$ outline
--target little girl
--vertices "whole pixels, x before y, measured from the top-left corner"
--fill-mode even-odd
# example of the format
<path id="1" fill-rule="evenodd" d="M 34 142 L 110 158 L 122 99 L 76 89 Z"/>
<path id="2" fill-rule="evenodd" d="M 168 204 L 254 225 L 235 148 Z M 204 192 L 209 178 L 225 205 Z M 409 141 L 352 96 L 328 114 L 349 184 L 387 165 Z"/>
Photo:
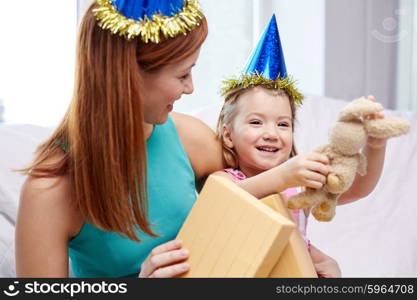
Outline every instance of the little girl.
<path id="1" fill-rule="evenodd" d="M 301 186 L 309 186 L 317 189 L 325 182 L 328 160 L 326 156 L 315 153 L 304 155 L 297 155 L 293 141 L 293 135 L 296 106 L 289 98 L 284 90 L 267 88 L 268 87 L 260 85 L 248 88 L 238 88 L 226 95 L 225 102 L 220 114 L 217 127 L 218 135 L 222 143 L 224 158 L 229 168 L 214 174 L 224 176 L 232 180 L 259 198 L 264 196 L 269 186 L 277 189 L 271 193 L 281 191 L 288 198 L 299 192 L 296 187 Z M 340 277 L 341 273 L 336 261 L 311 245 L 306 237 L 307 218 L 303 210 L 293 210 L 292 213 L 298 224 L 299 229 L 310 251 L 313 262 L 319 277 Z M 256 179 L 256 185 L 252 184 L 251 179 Z M 271 185 L 271 177 L 275 184 Z M 259 180 L 262 175 L 264 180 Z"/>
<path id="2" fill-rule="evenodd" d="M 288 77 L 275 16 L 274 14 L 260 39 L 240 77 L 226 80 L 222 91 L 225 101 L 219 117 L 217 128 L 218 136 L 222 144 L 224 160 L 228 168 L 215 174 L 225 176 L 259 199 L 280 192 L 286 197 L 290 197 L 299 192 L 296 187 L 321 188 L 326 181 L 329 160 L 326 155 L 313 152 L 301 155 L 297 155 L 293 140 L 294 125 L 297 105 L 302 104 L 303 96 L 297 89 L 292 78 Z M 357 176 L 349 190 L 340 196 L 337 204 L 345 204 L 366 197 L 376 186 L 383 168 L 386 145 L 386 139 L 369 138 L 363 152 L 367 159 L 367 175 Z M 301 209 L 292 212 L 304 237 L 317 272 L 320 277 L 340 277 L 340 270 L 335 260 L 313 247 L 305 236 L 307 220 L 306 215 Z M 367 118 L 383 118 L 382 114 L 365 116 Z M 374 97 L 368 96 L 369 101 L 376 101 Z"/>

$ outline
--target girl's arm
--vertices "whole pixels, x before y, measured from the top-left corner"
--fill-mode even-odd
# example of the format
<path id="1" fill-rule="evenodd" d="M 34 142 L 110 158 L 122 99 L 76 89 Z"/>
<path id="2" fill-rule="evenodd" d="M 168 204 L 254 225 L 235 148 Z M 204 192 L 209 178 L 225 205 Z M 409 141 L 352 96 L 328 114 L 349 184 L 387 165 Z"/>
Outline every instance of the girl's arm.
<path id="1" fill-rule="evenodd" d="M 78 233 L 82 225 L 82 220 L 75 210 L 70 204 L 68 183 L 66 177 L 58 178 L 34 178 L 29 176 L 22 188 L 17 219 L 16 230 L 16 269 L 17 277 L 68 277 L 68 250 L 67 243 L 70 238 Z"/>
<path id="2" fill-rule="evenodd" d="M 365 197 L 371 193 L 377 184 L 381 175 L 383 168 L 385 156 L 387 139 L 381 139 L 369 137 L 363 152 L 367 160 L 367 172 L 365 176 L 361 176 L 357 173 L 353 183 L 349 190 L 342 194 L 338 201 L 338 205 L 350 203 Z M 376 114 L 371 114 L 364 117 L 368 120 L 384 118 L 384 113 L 378 113 Z M 367 97 L 371 101 L 376 102 L 377 100 L 373 95 Z"/>
<path id="3" fill-rule="evenodd" d="M 241 181 L 235 182 L 238 185 L 243 189 L 259 199 L 263 198 L 269 195 L 282 191 L 286 189 L 286 184 L 285 180 L 282 175 L 278 174 L 283 170 L 279 168 L 273 168 L 257 175 L 249 178 L 247 178 Z M 213 175 L 221 176 L 229 179 L 233 181 L 231 175 L 223 171 L 216 171 Z"/>
<path id="4" fill-rule="evenodd" d="M 328 156 L 321 154 L 312 152 L 310 153 L 296 156 L 277 166 L 261 173 L 257 175 L 238 182 L 237 183 L 239 186 L 259 199 L 278 192 L 281 192 L 288 188 L 292 187 L 305 186 L 317 189 L 322 187 L 326 180 L 326 176 L 328 173 L 327 166 L 329 163 Z M 222 171 L 214 174 L 224 176 L 231 179 L 230 175 Z"/>
<path id="5" fill-rule="evenodd" d="M 338 205 L 341 205 L 356 201 L 369 195 L 374 189 L 378 182 L 381 175 L 383 169 L 386 149 L 386 139 L 378 139 L 369 137 L 367 146 L 365 148 L 363 153 L 367 159 L 367 172 L 365 176 L 361 176 L 357 173 L 353 183 L 349 190 L 342 194 L 338 201 Z"/>

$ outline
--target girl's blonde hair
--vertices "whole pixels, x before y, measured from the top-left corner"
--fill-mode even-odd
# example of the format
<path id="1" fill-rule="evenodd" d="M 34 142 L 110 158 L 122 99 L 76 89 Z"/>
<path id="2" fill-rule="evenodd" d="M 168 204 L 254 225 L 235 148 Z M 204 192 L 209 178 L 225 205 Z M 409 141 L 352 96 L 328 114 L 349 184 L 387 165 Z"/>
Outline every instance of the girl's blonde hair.
<path id="1" fill-rule="evenodd" d="M 239 167 L 237 155 L 233 148 L 228 147 L 224 142 L 223 137 L 224 126 L 231 125 L 233 122 L 238 112 L 237 105 L 239 98 L 245 93 L 253 89 L 262 88 L 270 91 L 276 96 L 282 96 L 286 97 L 290 99 L 289 95 L 285 91 L 281 89 L 273 89 L 267 86 L 260 85 L 247 88 L 239 87 L 234 89 L 227 93 L 224 97 L 224 103 L 219 116 L 217 124 L 217 136 L 221 142 L 223 155 L 223 159 L 225 163 L 228 167 L 235 168 Z M 291 111 L 292 121 L 291 119 L 292 130 L 294 133 L 294 125 L 296 117 L 296 111 L 297 107 L 294 101 L 289 100 Z M 297 155 L 296 147 L 293 141 L 290 157 Z"/>
<path id="2" fill-rule="evenodd" d="M 141 92 L 144 88 L 140 74 L 140 69 L 150 72 L 158 70 L 164 66 L 184 60 L 198 50 L 206 38 L 208 31 L 205 17 L 199 26 L 187 34 L 166 40 L 158 44 L 150 43 L 146 44 L 137 39 L 131 41 L 100 28 L 92 11 L 97 6 L 94 2 L 87 11 L 81 23 L 77 46 L 77 59 L 75 84 L 73 98 L 65 116 L 50 138 L 39 146 L 34 160 L 31 165 L 20 171 L 35 177 L 46 177 L 67 176 L 70 182 L 73 202 L 87 221 L 104 230 L 122 234 L 135 241 L 139 241 L 135 231 L 139 228 L 150 236 L 156 236 L 150 228 L 147 213 L 147 195 L 146 144 L 144 129 L 143 103 Z M 52 163 L 46 161 L 55 153 L 60 152 L 66 144 L 68 147 L 61 159 Z"/>

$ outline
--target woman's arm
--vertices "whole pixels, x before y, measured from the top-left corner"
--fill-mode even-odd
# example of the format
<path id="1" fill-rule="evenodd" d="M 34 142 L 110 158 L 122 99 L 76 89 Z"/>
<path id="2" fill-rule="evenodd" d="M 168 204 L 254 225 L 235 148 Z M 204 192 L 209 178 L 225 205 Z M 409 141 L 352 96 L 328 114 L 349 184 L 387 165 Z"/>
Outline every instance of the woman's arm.
<path id="1" fill-rule="evenodd" d="M 220 142 L 217 138 L 213 130 L 200 120 L 195 118 L 194 117 L 179 113 L 172 113 L 171 116 L 175 124 L 182 143 L 183 144 L 189 158 L 197 180 L 197 187 L 201 188 L 206 178 L 212 173 L 225 168 L 222 156 L 222 150 Z"/>
<path id="2" fill-rule="evenodd" d="M 67 244 L 70 237 L 75 236 L 81 228 L 83 221 L 74 208 L 70 203 L 70 191 L 66 177 L 58 178 L 36 178 L 29 176 L 22 188 L 17 219 L 16 230 L 16 271 L 18 277 L 68 277 L 68 249 Z"/>

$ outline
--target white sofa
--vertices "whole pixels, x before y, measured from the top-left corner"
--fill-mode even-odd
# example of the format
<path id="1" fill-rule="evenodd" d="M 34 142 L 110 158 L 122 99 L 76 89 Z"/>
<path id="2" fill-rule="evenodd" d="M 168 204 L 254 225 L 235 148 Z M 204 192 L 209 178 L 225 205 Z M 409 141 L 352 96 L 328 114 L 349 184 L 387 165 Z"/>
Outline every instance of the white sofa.
<path id="1" fill-rule="evenodd" d="M 390 140 L 388 144 L 385 166 L 380 180 L 374 192 L 366 198 L 351 204 L 338 207 L 335 219 L 329 223 L 319 223 L 311 217 L 309 221 L 309 236 L 313 244 L 335 258 L 340 264 L 343 277 L 417 277 L 417 198 L 411 190 L 413 186 L 417 186 L 417 113 L 405 113 L 386 111 L 386 115 L 395 115 L 410 120 L 411 130 L 408 135 Z M 37 145 L 50 134 L 51 129 L 27 125 L 0 125 L 0 277 L 15 277 L 14 254 L 14 228 L 20 188 L 24 178 L 10 169 L 24 166 L 29 162 Z M 300 154 L 309 151 L 326 142 L 328 130 L 336 119 L 339 111 L 347 102 L 321 97 L 309 96 L 300 110 L 296 130 L 296 143 Z M 221 103 L 216 103 L 191 113 L 214 128 Z"/>
<path id="2" fill-rule="evenodd" d="M 22 168 L 29 163 L 38 144 L 50 134 L 51 129 L 32 125 L 0 125 L 0 277 L 11 277 L 15 276 L 14 250 L 14 229 L 19 197 L 19 193 L 24 177 L 12 169 Z"/>

